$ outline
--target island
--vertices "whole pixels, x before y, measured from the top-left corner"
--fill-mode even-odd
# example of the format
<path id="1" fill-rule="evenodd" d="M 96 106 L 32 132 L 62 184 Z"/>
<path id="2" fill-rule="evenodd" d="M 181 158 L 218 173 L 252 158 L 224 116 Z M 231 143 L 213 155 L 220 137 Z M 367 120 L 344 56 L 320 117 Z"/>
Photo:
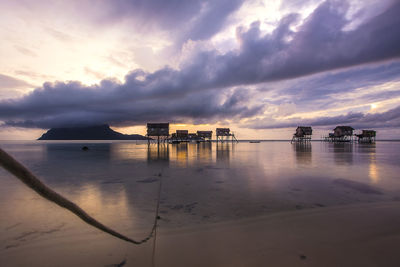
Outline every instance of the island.
<path id="1" fill-rule="evenodd" d="M 42 135 L 38 140 L 148 140 L 148 138 L 144 136 L 137 134 L 133 134 L 129 135 L 120 133 L 113 130 L 108 126 L 110 125 L 103 125 L 92 126 L 82 127 L 78 127 L 52 128 Z"/>

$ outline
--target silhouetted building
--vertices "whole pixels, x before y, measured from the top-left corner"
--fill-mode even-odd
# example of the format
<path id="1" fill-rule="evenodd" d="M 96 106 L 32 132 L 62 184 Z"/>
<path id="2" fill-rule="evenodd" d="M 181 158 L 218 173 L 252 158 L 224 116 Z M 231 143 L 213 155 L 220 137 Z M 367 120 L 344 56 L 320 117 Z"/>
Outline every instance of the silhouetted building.
<path id="1" fill-rule="evenodd" d="M 349 142 L 353 141 L 353 134 L 354 128 L 353 128 L 350 126 L 338 126 L 333 130 L 334 132 L 333 133 L 329 133 L 329 135 L 324 138 L 325 141 L 336 142 Z"/>
<path id="2" fill-rule="evenodd" d="M 191 140 L 198 140 L 198 137 L 196 133 L 189 133 L 188 135 L 188 139 Z"/>
<path id="3" fill-rule="evenodd" d="M 230 136 L 231 138 L 232 143 L 235 139 L 236 143 L 237 141 L 233 132 L 231 133 L 229 128 L 217 128 L 216 131 L 217 142 L 219 141 L 224 142 L 224 139 L 228 141 Z"/>
<path id="4" fill-rule="evenodd" d="M 376 135 L 376 131 L 374 130 L 362 130 L 362 133 L 360 134 L 356 134 L 357 139 L 358 137 L 358 142 L 367 143 L 371 143 L 375 142 Z"/>
<path id="5" fill-rule="evenodd" d="M 341 137 L 352 136 L 353 134 L 354 128 L 353 128 L 350 126 L 337 126 L 334 130 L 334 136 L 337 137 Z"/>
<path id="6" fill-rule="evenodd" d="M 298 126 L 295 133 L 292 138 L 292 141 L 290 142 L 307 142 L 311 141 L 312 129 L 312 127 L 308 126 Z"/>
<path id="7" fill-rule="evenodd" d="M 198 137 L 204 139 L 202 140 L 206 140 L 211 141 L 212 137 L 212 131 L 197 131 L 197 135 Z"/>
<path id="8" fill-rule="evenodd" d="M 169 123 L 147 123 L 147 137 L 157 137 L 157 143 L 160 143 L 160 138 L 163 143 L 169 136 Z M 150 144 L 150 139 L 149 142 Z"/>
<path id="9" fill-rule="evenodd" d="M 195 141 L 200 140 L 200 139 L 196 133 L 189 133 L 188 130 L 176 130 L 176 133 L 171 136 L 171 142 L 174 143 L 184 142 Z"/>

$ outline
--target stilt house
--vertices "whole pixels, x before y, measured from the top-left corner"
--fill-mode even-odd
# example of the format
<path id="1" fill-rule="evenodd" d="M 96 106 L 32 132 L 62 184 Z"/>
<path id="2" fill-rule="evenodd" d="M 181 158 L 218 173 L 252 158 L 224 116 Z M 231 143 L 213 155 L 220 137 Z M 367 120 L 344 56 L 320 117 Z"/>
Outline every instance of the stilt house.
<path id="1" fill-rule="evenodd" d="M 334 130 L 334 135 L 335 137 L 339 137 L 352 136 L 353 134 L 354 128 L 353 128 L 350 126 L 337 126 Z"/>

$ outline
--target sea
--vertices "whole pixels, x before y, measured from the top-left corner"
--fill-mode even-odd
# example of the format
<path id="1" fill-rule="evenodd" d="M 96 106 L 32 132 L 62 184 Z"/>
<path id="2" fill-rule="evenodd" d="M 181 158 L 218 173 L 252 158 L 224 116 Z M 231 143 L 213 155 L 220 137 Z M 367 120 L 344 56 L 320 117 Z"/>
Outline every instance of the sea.
<path id="1" fill-rule="evenodd" d="M 150 145 L 142 141 L 0 141 L 0 147 L 24 165 L 48 186 L 76 204 L 103 224 L 129 236 L 142 238 L 151 230 L 158 205 L 158 227 L 159 231 L 227 222 L 282 212 L 373 202 L 400 201 L 400 141 L 378 141 L 372 144 L 315 142 L 290 144 L 290 141 L 232 142 L 217 143 L 213 142 Z M 0 169 L 0 266 L 7 266 L 11 258 L 27 255 L 25 251 L 35 251 L 35 257 L 31 259 L 32 266 L 46 266 L 39 260 L 46 257 L 49 247 L 57 247 L 72 258 L 88 258 L 96 242 L 123 242 L 92 227 L 67 210 L 43 198 L 4 169 Z M 88 243 L 79 253 L 69 244 Z M 110 257 L 120 252 L 108 251 Z M 81 150 L 86 145 L 89 150 Z"/>

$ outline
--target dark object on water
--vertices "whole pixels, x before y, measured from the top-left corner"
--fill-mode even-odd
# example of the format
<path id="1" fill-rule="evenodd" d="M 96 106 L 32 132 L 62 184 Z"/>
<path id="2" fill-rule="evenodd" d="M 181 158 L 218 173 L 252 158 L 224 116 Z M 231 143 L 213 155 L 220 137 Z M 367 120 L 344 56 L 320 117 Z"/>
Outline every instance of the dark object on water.
<path id="1" fill-rule="evenodd" d="M 126 266 L 124 265 L 128 262 L 127 261 L 125 258 L 122 262 L 116 264 L 106 265 L 106 267 L 121 267 Z"/>
<path id="2" fill-rule="evenodd" d="M 159 216 L 157 216 L 157 220 L 160 220 L 162 218 Z"/>
<path id="3" fill-rule="evenodd" d="M 249 141 L 249 143 L 260 143 L 260 141 L 255 140 L 253 141 Z"/>
<path id="4" fill-rule="evenodd" d="M 307 257 L 305 255 L 301 254 L 299 256 L 301 260 L 305 260 Z"/>
<path id="5" fill-rule="evenodd" d="M 82 149 L 84 151 L 86 151 L 90 149 L 86 146 L 83 146 Z"/>

